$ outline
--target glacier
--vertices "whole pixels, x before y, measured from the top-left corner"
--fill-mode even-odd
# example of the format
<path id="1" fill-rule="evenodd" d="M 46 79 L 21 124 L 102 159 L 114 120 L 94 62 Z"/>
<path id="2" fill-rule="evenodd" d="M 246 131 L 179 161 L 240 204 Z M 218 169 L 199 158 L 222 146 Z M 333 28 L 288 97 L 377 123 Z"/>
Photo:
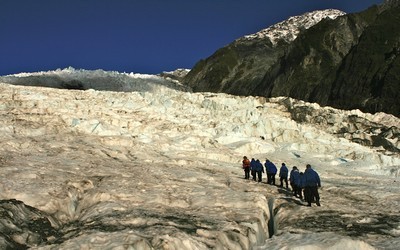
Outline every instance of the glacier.
<path id="1" fill-rule="evenodd" d="M 399 118 L 382 113 L 366 114 L 357 110 L 345 111 L 303 102 L 284 97 L 270 98 L 209 93 L 194 93 L 177 81 L 159 76 L 68 68 L 48 72 L 26 73 L 0 77 L 0 209 L 2 216 L 0 223 L 0 248 L 58 249 L 398 249 L 400 245 L 399 186 L 400 162 L 398 136 L 395 132 L 400 126 Z M 322 178 L 321 207 L 306 207 L 304 201 L 293 197 L 290 190 L 245 179 L 241 165 L 243 155 L 264 161 L 267 157 L 277 165 L 283 162 L 290 168 L 297 165 L 302 172 L 309 162 Z M 391 128 L 393 132 L 385 137 L 391 147 L 367 145 L 354 139 L 367 140 L 374 131 L 362 129 L 372 123 L 379 130 Z M 357 123 L 349 123 L 357 117 Z"/>

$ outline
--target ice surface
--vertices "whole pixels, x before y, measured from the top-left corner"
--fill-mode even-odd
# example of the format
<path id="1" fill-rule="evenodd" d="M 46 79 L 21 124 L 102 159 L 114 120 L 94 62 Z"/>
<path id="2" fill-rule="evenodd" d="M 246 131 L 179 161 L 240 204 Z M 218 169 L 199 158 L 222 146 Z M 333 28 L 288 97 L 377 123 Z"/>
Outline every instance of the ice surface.
<path id="1" fill-rule="evenodd" d="M 37 249 L 160 249 L 399 249 L 400 214 L 399 154 L 356 144 L 310 122 L 296 123 L 281 98 L 268 100 L 260 97 L 242 97 L 210 93 L 192 93 L 181 89 L 162 77 L 112 72 L 67 69 L 40 73 L 41 77 L 50 74 L 61 79 L 77 79 L 98 87 L 96 81 L 101 78 L 102 88 L 107 81 L 108 91 L 88 90 L 72 90 L 0 84 L 0 210 L 3 216 L 0 222 L 1 237 L 0 246 L 14 246 L 18 243 Z M 278 165 L 284 161 L 289 168 L 295 165 L 302 171 L 309 162 L 322 178 L 321 207 L 306 207 L 302 201 L 292 196 L 290 190 L 243 179 L 244 175 L 240 164 L 243 155 L 260 159 L 263 163 L 267 157 Z M 378 116 L 354 111 L 347 111 L 380 123 Z M 130 91 L 124 91 L 124 80 L 135 77 L 136 85 L 130 85 Z M 398 118 L 390 117 L 390 125 L 400 124 Z M 338 119 L 348 115 L 345 111 L 337 111 Z M 328 109 L 311 104 L 305 104 L 319 110 Z M 33 76 L 29 74 L 10 78 Z"/>

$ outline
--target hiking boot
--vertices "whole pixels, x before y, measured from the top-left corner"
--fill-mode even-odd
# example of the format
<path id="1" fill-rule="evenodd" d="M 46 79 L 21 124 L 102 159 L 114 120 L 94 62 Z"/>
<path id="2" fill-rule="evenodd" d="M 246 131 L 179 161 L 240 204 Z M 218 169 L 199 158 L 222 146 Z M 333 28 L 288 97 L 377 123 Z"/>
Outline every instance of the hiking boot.
<path id="1" fill-rule="evenodd" d="M 316 204 L 317 206 L 321 206 L 319 201 L 317 201 Z"/>
<path id="2" fill-rule="evenodd" d="M 306 206 L 311 207 L 311 203 L 307 203 L 309 204 Z"/>

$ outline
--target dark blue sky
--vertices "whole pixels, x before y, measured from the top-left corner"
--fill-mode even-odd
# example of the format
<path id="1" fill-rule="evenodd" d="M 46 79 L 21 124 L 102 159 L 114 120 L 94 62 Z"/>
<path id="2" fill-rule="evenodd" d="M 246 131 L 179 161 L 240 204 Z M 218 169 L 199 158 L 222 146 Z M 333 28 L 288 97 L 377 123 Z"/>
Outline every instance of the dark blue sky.
<path id="1" fill-rule="evenodd" d="M 0 0 L 0 75 L 24 72 L 44 71 L 71 66 L 75 68 L 114 70 L 122 72 L 151 73 L 158 73 L 179 68 L 191 68 L 198 61 L 209 56 L 218 49 L 244 35 L 251 34 L 294 15 L 298 15 L 309 11 L 330 8 L 340 9 L 348 13 L 359 12 L 374 4 L 380 4 L 383 0 L 281 0 L 275 1 L 257 0 L 57 0 Z"/>

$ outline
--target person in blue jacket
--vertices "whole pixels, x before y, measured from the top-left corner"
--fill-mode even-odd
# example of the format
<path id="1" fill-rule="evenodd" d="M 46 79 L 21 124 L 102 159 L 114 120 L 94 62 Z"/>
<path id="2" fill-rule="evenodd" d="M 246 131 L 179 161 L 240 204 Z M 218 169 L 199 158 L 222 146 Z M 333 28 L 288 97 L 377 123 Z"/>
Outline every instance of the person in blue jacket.
<path id="1" fill-rule="evenodd" d="M 275 165 L 268 159 L 266 159 L 265 166 L 267 173 L 267 183 L 273 185 L 275 185 L 275 176 L 277 172 L 277 169 Z"/>
<path id="2" fill-rule="evenodd" d="M 299 195 L 299 198 L 302 199 L 303 199 L 304 187 L 304 174 L 305 173 L 301 172 L 299 173 L 299 177 L 297 181 L 296 180 L 297 191 Z"/>
<path id="3" fill-rule="evenodd" d="M 283 187 L 283 182 L 285 182 L 286 186 L 286 190 L 288 187 L 288 169 L 285 164 L 286 163 L 282 163 L 281 166 L 279 174 L 280 180 L 280 187 Z"/>
<path id="4" fill-rule="evenodd" d="M 262 164 L 259 159 L 257 159 L 255 165 L 255 173 L 256 173 L 258 178 L 258 182 L 261 182 L 262 180 L 262 173 L 264 173 L 264 168 Z"/>
<path id="5" fill-rule="evenodd" d="M 256 165 L 256 160 L 253 158 L 252 158 L 250 163 L 250 167 L 252 178 L 255 182 L 256 180 L 256 171 L 255 173 Z"/>
<path id="6" fill-rule="evenodd" d="M 293 195 L 293 196 L 297 197 L 302 198 L 302 194 L 300 184 L 300 174 L 298 168 L 295 166 L 294 165 L 290 173 L 289 180 L 292 189 Z"/>
<path id="7" fill-rule="evenodd" d="M 318 188 L 321 187 L 320 177 L 316 171 L 312 169 L 310 164 L 307 164 L 306 167 L 303 178 L 303 182 L 304 188 L 305 198 L 308 204 L 308 206 L 311 206 L 312 201 L 315 200 L 318 207 L 319 205 L 320 207 L 320 197 L 318 192 Z"/>

